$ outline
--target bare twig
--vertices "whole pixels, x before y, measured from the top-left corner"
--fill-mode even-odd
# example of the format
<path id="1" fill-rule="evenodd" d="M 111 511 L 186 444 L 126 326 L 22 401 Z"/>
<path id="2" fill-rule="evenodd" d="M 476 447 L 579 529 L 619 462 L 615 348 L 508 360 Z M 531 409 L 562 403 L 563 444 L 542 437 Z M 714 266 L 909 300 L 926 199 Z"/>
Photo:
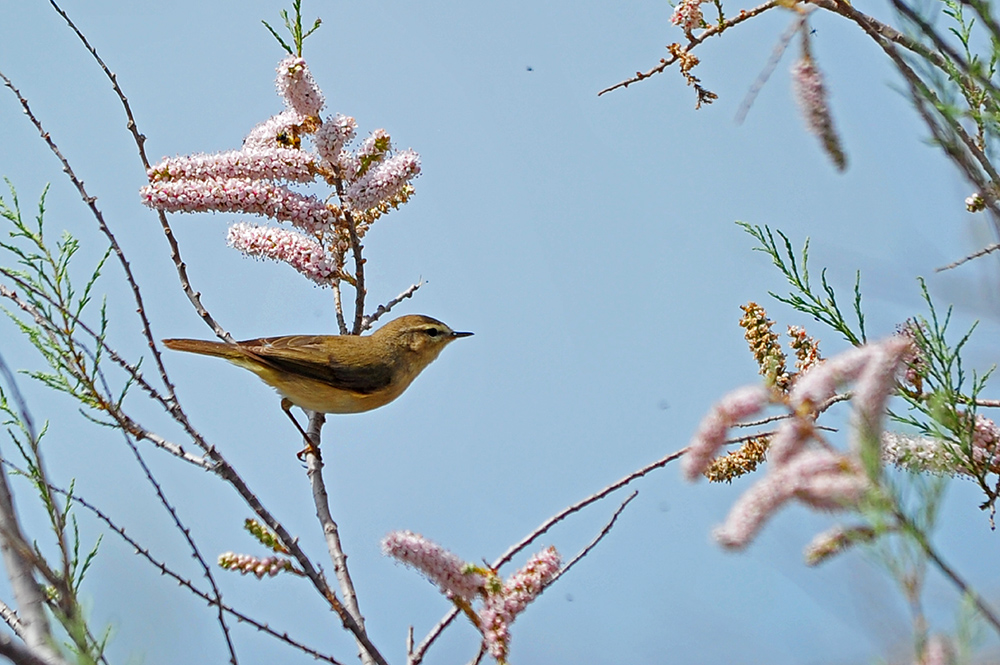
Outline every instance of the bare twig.
<path id="1" fill-rule="evenodd" d="M 365 631 L 364 620 L 359 608 L 356 592 L 347 565 L 347 556 L 344 552 L 339 536 L 339 530 L 330 510 L 329 499 L 322 473 L 323 463 L 318 451 L 321 437 L 321 432 L 325 419 L 325 414 L 313 411 L 309 418 L 308 436 L 313 446 L 305 451 L 307 474 L 312 490 L 317 517 L 322 527 L 328 550 L 346 607 L 362 631 Z M 373 662 L 363 643 L 359 638 L 358 643 L 360 659 L 367 664 Z"/>
<path id="2" fill-rule="evenodd" d="M 181 257 L 179 247 L 164 213 L 158 210 L 158 219 L 168 242 L 171 258 L 174 263 L 184 292 L 201 318 L 211 327 L 217 336 L 226 341 L 232 342 L 233 338 L 219 325 L 202 304 L 199 293 L 191 287 L 185 264 Z M 127 128 L 133 136 L 144 169 L 148 170 L 150 166 L 144 147 L 146 137 L 139 132 L 128 100 L 118 83 L 116 75 L 110 70 L 94 48 L 68 16 L 53 0 L 49 2 L 76 34 L 111 82 L 113 89 L 118 96 L 127 117 Z M 158 349 L 147 322 L 137 286 L 128 268 L 128 264 L 121 253 L 113 236 L 107 230 L 106 234 L 119 253 L 137 301 L 139 313 L 144 323 L 144 332 L 171 395 L 173 396 L 172 386 L 167 380 Z M 104 230 L 103 220 L 99 220 Z"/>
<path id="3" fill-rule="evenodd" d="M 19 613 L 27 651 L 43 662 L 62 663 L 62 659 L 52 647 L 54 640 L 45 610 L 46 606 L 44 594 L 34 576 L 34 567 L 31 560 L 24 555 L 25 550 L 30 551 L 30 546 L 25 539 L 17 517 L 5 470 L 0 467 L 0 548 Z"/>
<path id="4" fill-rule="evenodd" d="M 349 332 L 343 312 L 342 295 L 340 284 L 340 280 L 336 279 L 331 282 L 331 287 L 333 291 L 336 317 L 338 325 L 339 334 L 343 335 L 347 335 Z"/>
<path id="5" fill-rule="evenodd" d="M 11 636 L 5 633 L 0 633 L 0 655 L 6 658 L 16 665 L 52 665 L 56 662 L 63 663 L 61 659 L 57 661 L 42 656 L 35 650 L 17 641 Z"/>
<path id="6" fill-rule="evenodd" d="M 749 10 L 741 10 L 738 15 L 719 24 L 711 26 L 695 36 L 691 35 L 683 50 L 688 51 L 713 36 L 717 36 L 726 30 L 781 4 L 776 0 L 770 1 Z M 645 72 L 636 72 L 635 76 L 608 87 L 598 92 L 598 97 L 619 88 L 626 88 L 632 84 L 650 77 L 661 72 L 678 60 L 678 56 L 674 55 L 669 58 L 661 59 L 659 64 Z"/>
<path id="7" fill-rule="evenodd" d="M 965 257 L 947 265 L 935 269 L 935 272 L 941 272 L 955 268 L 969 261 L 991 253 L 1000 249 L 1000 243 L 994 243 L 983 248 Z"/>
<path id="8" fill-rule="evenodd" d="M 735 124 L 742 124 L 758 95 L 779 63 L 793 37 L 802 27 L 811 11 L 804 11 L 795 18 L 792 23 L 781 36 L 774 48 L 770 57 L 761 73 L 750 87 L 735 117 Z"/>
<path id="9" fill-rule="evenodd" d="M 560 511 L 545 521 L 516 544 L 511 547 L 500 557 L 489 566 L 495 570 L 508 562 L 521 551 L 559 522 L 606 496 L 655 470 L 663 467 L 682 456 L 688 451 L 686 447 L 667 455 L 627 475 L 603 489 Z M 452 608 L 428 634 L 408 659 L 408 665 L 420 665 L 427 650 L 458 615 L 460 609 Z"/>
<path id="10" fill-rule="evenodd" d="M 420 279 L 387 303 L 381 305 L 370 315 L 365 316 L 362 323 L 362 332 L 369 329 L 378 319 L 404 300 L 413 296 L 416 291 L 426 282 Z"/>
<path id="11" fill-rule="evenodd" d="M 15 610 L 5 603 L 0 600 L 0 617 L 17 636 L 23 640 L 25 636 L 22 624 Z"/>
<path id="12" fill-rule="evenodd" d="M 630 502 L 637 496 L 638 491 L 634 490 L 616 510 L 612 516 L 595 538 L 565 565 L 558 572 L 549 582 L 546 587 L 550 586 L 557 580 L 567 572 L 589 553 L 611 530 L 614 526 L 618 518 L 622 513 Z"/>
<path id="13" fill-rule="evenodd" d="M 136 553 L 164 574 L 174 580 L 180 585 L 211 605 L 219 604 L 216 598 L 198 588 L 189 580 L 182 576 L 154 557 L 148 550 L 126 533 L 125 529 L 119 526 L 108 515 L 75 492 L 71 496 L 66 490 L 50 484 L 49 489 L 55 493 L 65 496 L 92 513 L 119 537 L 134 549 Z M 317 651 L 289 637 L 287 633 L 281 633 L 261 622 L 225 604 L 220 604 L 223 610 L 241 622 L 246 623 L 263 632 L 270 635 L 315 658 L 336 665 L 341 665 L 335 658 Z M 25 471 L 19 468 L 8 460 L 1 459 L 2 465 L 21 475 L 28 475 Z"/>

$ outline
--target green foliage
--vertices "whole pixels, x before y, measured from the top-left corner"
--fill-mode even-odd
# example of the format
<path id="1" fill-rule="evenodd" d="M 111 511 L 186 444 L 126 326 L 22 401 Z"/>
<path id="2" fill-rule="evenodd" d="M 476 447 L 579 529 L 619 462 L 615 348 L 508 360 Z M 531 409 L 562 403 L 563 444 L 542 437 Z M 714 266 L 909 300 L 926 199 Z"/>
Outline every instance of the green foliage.
<path id="1" fill-rule="evenodd" d="M 46 371 L 29 371 L 25 373 L 53 389 L 71 395 L 91 410 L 106 411 L 108 406 L 97 387 L 103 382 L 100 369 L 107 329 L 106 303 L 102 300 L 97 310 L 97 323 L 92 329 L 95 342 L 93 350 L 81 346 L 75 337 L 82 325 L 82 318 L 92 303 L 93 289 L 111 252 L 110 246 L 90 272 L 81 290 L 77 288 L 71 275 L 70 264 L 80 247 L 77 239 L 65 231 L 52 247 L 46 235 L 44 225 L 46 189 L 41 196 L 33 224 L 23 218 L 14 186 L 7 180 L 11 198 L 10 205 L 0 196 L 0 216 L 11 223 L 8 242 L 0 242 L 0 249 L 12 258 L 13 267 L 0 267 L 0 272 L 15 284 L 25 305 L 18 313 L 7 308 L 2 309 L 38 351 L 50 368 Z M 132 383 L 127 380 L 115 404 L 120 405 Z"/>
<path id="2" fill-rule="evenodd" d="M 303 41 L 320 27 L 322 21 L 318 17 L 315 21 L 312 27 L 303 33 L 301 10 L 301 0 L 293 0 L 294 20 L 290 19 L 287 11 L 283 9 L 280 13 L 286 28 L 290 34 L 295 48 L 289 46 L 272 26 L 262 19 L 263 24 L 285 50 L 290 54 L 294 54 L 300 57 L 302 56 Z"/>
<path id="3" fill-rule="evenodd" d="M 856 273 L 853 307 L 859 329 L 855 332 L 842 314 L 833 289 L 827 282 L 825 268 L 821 272 L 820 281 L 821 293 L 816 292 L 811 282 L 808 267 L 809 239 L 805 241 L 801 254 L 801 266 L 789 239 L 778 229 L 777 234 L 782 241 L 780 247 L 768 225 L 762 227 L 743 222 L 736 222 L 760 244 L 752 249 L 769 255 L 774 264 L 785 277 L 793 289 L 786 297 L 769 292 L 772 297 L 834 329 L 853 345 L 862 345 L 866 340 L 864 316 L 861 307 L 860 272 Z"/>

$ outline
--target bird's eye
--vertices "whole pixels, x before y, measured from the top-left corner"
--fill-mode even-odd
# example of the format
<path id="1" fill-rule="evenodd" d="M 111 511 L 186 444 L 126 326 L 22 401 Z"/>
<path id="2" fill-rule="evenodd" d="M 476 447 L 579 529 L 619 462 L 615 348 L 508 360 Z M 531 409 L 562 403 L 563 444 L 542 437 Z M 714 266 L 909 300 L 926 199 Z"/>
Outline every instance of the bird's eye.
<path id="1" fill-rule="evenodd" d="M 441 330 L 437 328 L 429 328 L 425 331 L 428 336 L 432 337 L 436 337 L 441 334 Z"/>

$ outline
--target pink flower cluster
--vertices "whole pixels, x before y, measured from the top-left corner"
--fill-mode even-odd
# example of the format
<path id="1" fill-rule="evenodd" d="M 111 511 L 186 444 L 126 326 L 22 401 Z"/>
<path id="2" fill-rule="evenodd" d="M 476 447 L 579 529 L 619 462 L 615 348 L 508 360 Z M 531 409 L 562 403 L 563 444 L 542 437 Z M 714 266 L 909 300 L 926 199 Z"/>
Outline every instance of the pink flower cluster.
<path id="1" fill-rule="evenodd" d="M 846 169 L 846 157 L 840 145 L 840 141 L 834 126 L 828 102 L 826 88 L 821 73 L 810 56 L 804 55 L 792 68 L 793 91 L 803 114 L 809 131 L 820 138 L 824 148 L 839 170 Z"/>
<path id="2" fill-rule="evenodd" d="M 223 178 L 185 179 L 175 180 L 158 180 L 142 188 L 140 193 L 147 206 L 168 212 L 236 212 L 261 215 L 289 222 L 303 230 L 312 233 L 332 230 L 335 219 L 333 212 L 320 200 L 314 196 L 301 194 L 266 180 L 242 178 Z"/>
<path id="3" fill-rule="evenodd" d="M 148 170 L 149 183 L 139 191 L 145 205 L 166 212 L 231 212 L 258 215 L 289 223 L 311 236 L 242 224 L 232 227 L 229 244 L 248 254 L 286 262 L 312 280 L 322 284 L 337 279 L 338 270 L 350 245 L 343 209 L 327 204 L 322 197 L 290 190 L 288 183 L 311 183 L 321 179 L 336 186 L 342 194 L 341 204 L 358 213 L 352 217 L 357 236 L 362 238 L 373 220 L 384 211 L 386 204 L 397 205 L 410 195 L 409 182 L 420 173 L 419 156 L 410 149 L 392 155 L 390 136 L 382 129 L 372 132 L 355 154 L 344 148 L 356 136 L 357 124 L 353 118 L 337 114 L 323 122 L 319 116 L 325 100 L 302 57 L 289 56 L 278 64 L 276 86 L 288 108 L 253 128 L 240 149 L 211 155 L 196 154 L 165 159 Z M 302 149 L 301 136 L 313 134 L 315 152 Z"/>
<path id="4" fill-rule="evenodd" d="M 670 20 L 675 25 L 679 25 L 686 33 L 702 26 L 704 21 L 702 12 L 700 6 L 705 0 L 681 0 L 675 8 Z"/>
<path id="5" fill-rule="evenodd" d="M 365 210 L 375 207 L 380 202 L 389 200 L 398 194 L 420 171 L 419 155 L 411 150 L 405 150 L 376 165 L 347 188 L 346 199 L 354 209 Z"/>
<path id="6" fill-rule="evenodd" d="M 408 531 L 396 531 L 387 535 L 382 542 L 383 553 L 419 570 L 442 589 L 447 597 L 464 602 L 466 610 L 471 612 L 470 604 L 478 597 L 483 598 L 483 605 L 478 614 L 478 622 L 486 646 L 494 658 L 501 663 L 506 662 L 510 639 L 509 626 L 522 611 L 553 581 L 560 571 L 561 558 L 553 546 L 531 556 L 525 565 L 504 582 L 493 572 L 463 561 L 456 555 L 422 536 Z"/>
<path id="7" fill-rule="evenodd" d="M 939 439 L 886 432 L 882 434 L 882 452 L 883 460 L 910 471 L 949 475 L 964 475 L 973 476 L 985 472 L 1000 473 L 1000 429 L 993 420 L 977 414 L 973 427 L 971 447 L 971 460 L 958 444 Z"/>
<path id="8" fill-rule="evenodd" d="M 356 134 L 357 124 L 354 118 L 338 114 L 331 119 L 327 119 L 314 134 L 313 141 L 317 153 L 327 164 L 334 165 L 339 163 L 344 146 L 352 140 Z"/>
<path id="9" fill-rule="evenodd" d="M 387 535 L 382 542 L 382 553 L 417 569 L 439 586 L 446 596 L 460 598 L 470 603 L 482 589 L 484 577 L 455 554 L 418 534 L 408 531 L 395 531 Z"/>
<path id="10" fill-rule="evenodd" d="M 229 245 L 249 256 L 254 256 L 287 263 L 304 275 L 318 284 L 327 284 L 336 272 L 337 266 L 320 243 L 314 239 L 297 232 L 287 229 L 257 226 L 246 223 L 237 223 L 230 227 L 227 240 Z"/>
<path id="11" fill-rule="evenodd" d="M 907 337 L 895 336 L 878 343 L 857 347 L 813 367 L 796 382 L 789 395 L 788 405 L 792 412 L 773 436 L 768 451 L 769 471 L 735 503 L 723 525 L 714 534 L 721 544 L 730 548 L 741 548 L 749 544 L 768 519 L 789 500 L 797 499 L 817 509 L 835 510 L 855 507 L 872 485 L 862 465 L 862 448 L 878 447 L 885 404 L 895 386 L 895 375 L 911 344 Z M 730 393 L 706 416 L 691 443 L 682 469 L 687 479 L 695 479 L 705 470 L 724 443 L 727 430 L 740 419 L 753 415 L 768 403 L 767 395 L 754 388 L 745 388 Z M 814 421 L 816 410 L 836 394 L 837 388 L 851 381 L 855 382 L 852 422 L 852 452 L 846 455 L 809 443 L 817 441 Z"/>
<path id="12" fill-rule="evenodd" d="M 290 54 L 278 64 L 277 71 L 276 88 L 289 108 L 302 116 L 318 118 L 325 101 L 323 95 L 312 76 L 304 59 Z"/>
<path id="13" fill-rule="evenodd" d="M 281 180 L 304 183 L 313 181 L 316 175 L 315 156 L 305 151 L 285 148 L 250 149 L 213 154 L 196 154 L 165 159 L 149 169 L 148 175 L 150 182 L 188 179 L 195 180 L 241 178 L 248 179 Z"/>
<path id="14" fill-rule="evenodd" d="M 293 570 L 291 563 L 287 558 L 272 556 L 260 558 L 249 555 L 228 552 L 219 556 L 218 563 L 224 569 L 237 571 L 245 575 L 251 572 L 259 579 L 267 575 L 272 577 L 283 571 L 289 571 Z"/>
<path id="15" fill-rule="evenodd" d="M 550 547 L 530 557 L 525 565 L 500 586 L 487 584 L 488 594 L 479 615 L 480 623 L 486 645 L 491 655 L 500 663 L 506 662 L 510 642 L 509 626 L 515 619 L 544 589 L 556 576 L 560 571 L 561 559 L 554 547 Z"/>

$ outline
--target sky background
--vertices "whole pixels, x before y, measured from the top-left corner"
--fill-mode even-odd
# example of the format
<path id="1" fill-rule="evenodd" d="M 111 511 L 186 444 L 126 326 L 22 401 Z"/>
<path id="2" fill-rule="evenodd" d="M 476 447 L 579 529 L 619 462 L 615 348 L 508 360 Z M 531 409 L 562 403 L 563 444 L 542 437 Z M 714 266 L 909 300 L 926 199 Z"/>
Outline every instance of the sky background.
<path id="1" fill-rule="evenodd" d="M 925 312 L 915 278 L 925 276 L 938 305 L 954 303 L 956 332 L 980 319 L 966 362 L 982 371 L 998 356 L 997 262 L 987 259 L 941 275 L 932 271 L 993 240 L 984 218 L 963 210 L 970 189 L 933 148 L 880 51 L 845 21 L 816 12 L 813 52 L 825 74 L 851 168 L 839 175 L 804 128 L 788 87 L 794 49 L 787 53 L 741 127 L 732 118 L 793 16 L 776 9 L 699 48 L 698 77 L 721 98 L 702 110 L 675 70 L 599 98 L 596 92 L 665 57 L 664 45 L 682 39 L 667 2 L 307 2 L 303 12 L 324 19 L 304 54 L 332 112 L 355 116 L 361 135 L 385 127 L 398 147 L 418 150 L 423 166 L 412 202 L 378 222 L 365 240 L 370 310 L 421 278 L 428 283 L 394 313 L 425 313 L 476 335 L 450 346 L 397 402 L 371 413 L 328 418 L 324 447 L 328 488 L 372 638 L 391 662 L 403 662 L 407 625 L 420 640 L 448 609 L 448 602 L 419 575 L 381 556 L 378 542 L 391 529 L 417 530 L 469 560 L 493 559 L 556 511 L 685 444 L 716 397 L 759 378 L 737 322 L 748 299 L 763 303 L 781 331 L 789 324 L 805 325 L 829 356 L 845 347 L 829 331 L 769 299 L 767 291 L 786 292 L 780 276 L 734 221 L 779 227 L 798 245 L 811 236 L 813 264 L 845 298 L 860 269 L 870 338 L 883 337 L 909 316 Z M 606 540 L 513 624 L 512 663 L 817 663 L 908 662 L 909 618 L 901 596 L 873 559 L 853 553 L 814 570 L 802 565 L 801 548 L 834 519 L 796 507 L 783 511 L 744 554 L 724 553 L 709 537 L 750 478 L 725 487 L 686 484 L 673 464 L 634 485 L 640 492 Z M 150 158 L 238 148 L 249 129 L 282 108 L 272 78 L 283 52 L 259 21 L 279 22 L 279 1 L 66 1 L 64 7 L 107 61 L 131 101 Z M 94 196 L 133 264 L 157 337 L 212 337 L 181 292 L 158 222 L 137 196 L 146 178 L 108 81 L 47 2 L 0 2 L 0 70 L 14 80 Z M 166 361 L 192 420 L 237 468 L 318 563 L 328 561 L 297 450 L 301 446 L 271 390 L 246 373 L 215 359 L 167 353 Z M 95 628 L 112 625 L 111 660 L 118 663 L 225 662 L 227 654 L 212 612 L 108 535 L 83 590 Z M 331 293 L 311 286 L 287 266 L 250 260 L 225 246 L 226 229 L 239 216 L 202 214 L 171 217 L 193 284 L 214 316 L 237 338 L 336 331 Z M 53 477 L 99 505 L 156 553 L 199 582 L 197 568 L 118 435 L 89 424 L 70 402 L 24 380 L 20 382 L 37 420 L 51 419 L 47 458 Z M 49 181 L 48 229 L 80 236 L 79 276 L 105 248 L 91 218 L 8 90 L 0 98 L 0 173 L 11 179 L 28 214 Z M 250 512 L 220 480 L 146 447 L 149 461 L 209 560 L 225 551 L 261 552 L 240 526 Z M 309 585 L 291 576 L 259 581 L 218 572 L 227 601 L 347 662 L 356 662 L 353 644 Z M 997 542 L 971 483 L 954 482 L 937 539 L 944 556 L 995 602 L 1000 598 L 995 569 Z M 99 290 L 107 293 L 112 342 L 132 359 L 143 353 L 136 316 L 117 265 L 109 265 Z M 620 493 L 564 523 L 540 541 L 571 557 L 597 533 L 626 495 Z M 312 661 L 243 625 L 233 625 L 238 654 L 244 663 Z M 476 653 L 477 634 L 459 621 L 428 654 L 428 664 L 465 662 Z M 934 576 L 926 597 L 934 630 L 952 631 L 957 596 Z M 17 368 L 40 364 L 12 325 L 0 322 L 0 351 Z M 150 427 L 177 441 L 182 435 L 136 393 L 130 404 Z M 32 537 L 45 542 L 44 524 L 23 483 L 18 498 Z M 102 528 L 81 512 L 84 542 L 93 542 Z M 887 19 L 880 2 L 861 9 Z"/>

